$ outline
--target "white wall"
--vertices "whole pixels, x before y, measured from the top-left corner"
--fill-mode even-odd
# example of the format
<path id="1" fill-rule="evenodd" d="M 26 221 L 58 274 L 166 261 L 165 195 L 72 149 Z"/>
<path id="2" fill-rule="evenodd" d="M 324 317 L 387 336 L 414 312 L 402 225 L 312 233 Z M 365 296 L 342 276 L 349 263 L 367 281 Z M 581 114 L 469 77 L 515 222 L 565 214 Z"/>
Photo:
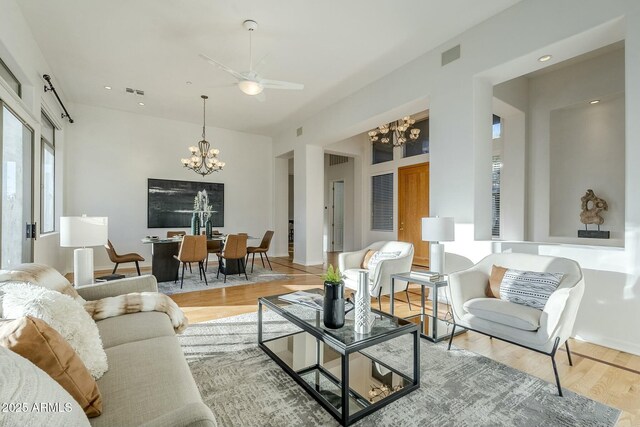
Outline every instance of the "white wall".
<path id="1" fill-rule="evenodd" d="M 640 114 L 640 64 L 640 2 L 625 0 L 610 0 L 604 8 L 599 0 L 539 0 L 521 2 L 449 41 L 303 121 L 293 124 L 274 139 L 274 155 L 280 155 L 304 144 L 322 146 L 365 132 L 381 123 L 428 108 L 430 112 L 430 173 L 430 214 L 456 217 L 456 242 L 447 245 L 447 249 L 475 260 L 490 252 L 505 249 L 484 240 L 490 230 L 490 222 L 485 220 L 490 215 L 491 115 L 495 85 L 624 39 L 625 43 L 625 154 L 625 249 L 588 246 L 524 243 L 507 249 L 559 255 L 578 260 L 585 270 L 586 290 L 574 332 L 579 338 L 640 354 L 640 329 L 627 326 L 637 323 L 640 295 L 640 200 L 632 190 L 640 180 L 640 121 L 634 119 Z M 443 67 L 439 64 L 441 51 L 461 44 L 462 58 Z M 527 171 L 527 181 L 539 183 L 548 182 L 548 170 L 534 168 Z M 546 53 L 554 55 L 551 63 L 541 63 L 536 60 Z M 526 192 L 548 194 L 548 188 L 528 187 Z M 531 230 L 531 238 L 548 231 L 547 227 Z M 304 136 L 296 137 L 295 128 L 304 127 Z M 570 87 L 570 82 L 556 89 L 559 93 Z M 528 203 L 528 212 L 541 206 Z M 363 171 L 367 166 L 367 159 L 363 156 Z M 547 207 L 541 214 L 549 218 Z M 535 149 L 536 145 L 531 139 L 529 146 Z M 529 150 L 527 156 L 540 154 Z M 576 19 L 576 10 L 580 10 L 580 19 Z M 363 211 L 363 223 L 369 216 Z"/>
<path id="2" fill-rule="evenodd" d="M 60 119 L 61 111 L 52 93 L 44 93 L 44 82 L 42 75 L 52 73 L 31 33 L 30 29 L 24 19 L 18 6 L 14 0 L 0 0 L 0 57 L 22 84 L 22 98 L 19 98 L 0 78 L 0 99 L 34 130 L 33 175 L 34 183 L 33 202 L 33 219 L 38 225 L 38 234 L 40 227 L 40 169 L 41 155 L 40 146 L 41 110 L 45 111 L 58 129 L 56 133 L 56 231 L 59 226 L 59 216 L 62 210 L 63 201 L 62 180 L 64 163 L 65 133 L 67 122 Z M 55 232 L 39 236 L 33 243 L 33 255 L 34 261 L 52 266 L 62 271 L 66 265 L 59 246 L 59 233 Z M 63 89 L 56 82 L 56 76 L 52 75 L 54 84 L 62 99 L 66 100 Z"/>
<path id="3" fill-rule="evenodd" d="M 272 213 L 273 196 L 271 187 L 273 168 L 270 138 L 211 127 L 207 127 L 207 140 L 220 150 L 220 158 L 226 162 L 225 169 L 204 178 L 181 166 L 180 160 L 188 154 L 187 148 L 201 138 L 201 125 L 174 121 L 102 108 L 76 104 L 72 106 L 76 122 L 68 131 L 65 155 L 65 188 L 66 194 L 65 215 L 109 216 L 109 236 L 118 252 L 138 252 L 144 256 L 148 265 L 151 260 L 151 247 L 140 242 L 145 235 L 163 235 L 166 229 L 147 229 L 147 178 L 156 178 L 225 183 L 225 227 L 219 229 L 224 232 L 245 232 L 260 238 L 273 222 Z M 95 248 L 95 267 L 100 268 L 112 266 L 103 248 Z M 68 269 L 73 261 L 68 259 Z"/>

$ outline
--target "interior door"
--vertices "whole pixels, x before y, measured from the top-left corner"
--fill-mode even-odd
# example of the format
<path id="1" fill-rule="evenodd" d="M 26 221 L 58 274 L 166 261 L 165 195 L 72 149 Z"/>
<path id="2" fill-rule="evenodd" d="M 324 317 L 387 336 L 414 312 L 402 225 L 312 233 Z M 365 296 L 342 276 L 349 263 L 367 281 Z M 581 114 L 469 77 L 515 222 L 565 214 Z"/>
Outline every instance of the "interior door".
<path id="1" fill-rule="evenodd" d="M 32 237 L 35 232 L 35 228 L 32 224 L 33 210 L 32 163 L 33 130 L 24 123 L 20 118 L 3 104 L 0 122 L 1 134 L 0 132 L 2 185 L 0 202 L 2 214 L 2 226 L 0 230 L 0 248 L 1 268 L 4 269 L 23 262 L 33 262 L 33 242 Z"/>
<path id="2" fill-rule="evenodd" d="M 344 247 L 344 181 L 334 181 L 333 186 L 332 233 L 332 251 L 343 251 Z"/>
<path id="3" fill-rule="evenodd" d="M 429 162 L 398 168 L 398 240 L 413 243 L 415 252 L 413 264 L 427 267 L 429 264 L 429 243 L 421 240 L 421 218 L 429 216 Z"/>

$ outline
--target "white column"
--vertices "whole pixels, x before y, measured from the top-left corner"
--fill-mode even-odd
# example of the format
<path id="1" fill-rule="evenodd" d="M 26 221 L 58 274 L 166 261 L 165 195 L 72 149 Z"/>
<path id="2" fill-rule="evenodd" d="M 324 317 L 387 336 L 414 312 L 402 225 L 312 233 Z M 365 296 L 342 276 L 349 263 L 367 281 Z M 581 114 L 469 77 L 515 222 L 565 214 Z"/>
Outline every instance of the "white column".
<path id="1" fill-rule="evenodd" d="M 288 256 L 288 187 L 289 183 L 288 178 L 288 159 L 282 158 L 274 158 L 274 166 L 273 170 L 274 180 L 274 192 L 273 196 L 274 204 L 274 211 L 273 215 L 274 221 L 273 227 L 274 235 L 271 247 L 270 255 L 277 256 Z"/>
<path id="2" fill-rule="evenodd" d="M 324 193 L 324 151 L 322 147 L 307 144 L 298 146 L 294 150 L 294 222 L 295 226 L 294 235 L 294 262 L 304 265 L 314 265 L 323 263 L 323 241 Z"/>

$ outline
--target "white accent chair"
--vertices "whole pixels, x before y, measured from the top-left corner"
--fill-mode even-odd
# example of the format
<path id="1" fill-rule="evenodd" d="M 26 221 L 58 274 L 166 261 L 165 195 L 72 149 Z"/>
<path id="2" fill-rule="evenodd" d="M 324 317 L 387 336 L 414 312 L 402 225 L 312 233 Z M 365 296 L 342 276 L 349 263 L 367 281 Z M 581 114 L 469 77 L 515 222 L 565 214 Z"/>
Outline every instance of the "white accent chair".
<path id="1" fill-rule="evenodd" d="M 554 372 L 559 395 L 563 396 L 555 360 L 556 351 L 560 345 L 565 344 L 569 363 L 572 367 L 571 356 L 567 340 L 571 335 L 585 286 L 581 269 L 577 262 L 564 258 L 517 253 L 491 254 L 469 269 L 449 274 L 449 291 L 454 322 L 453 330 L 449 342 L 449 350 L 456 327 L 466 328 L 550 356 Z M 551 295 L 542 310 L 495 298 L 487 298 L 485 293 L 493 265 L 526 271 L 565 273 L 557 289 Z"/>
<path id="2" fill-rule="evenodd" d="M 345 287 L 353 289 L 357 289 L 358 277 L 358 271 L 362 269 L 362 263 L 366 254 L 370 250 L 384 252 L 400 252 L 399 257 L 392 259 L 386 259 L 379 262 L 375 267 L 373 274 L 369 274 L 369 288 L 370 296 L 377 298 L 379 307 L 381 310 L 381 296 L 390 294 L 391 282 L 391 274 L 410 272 L 414 254 L 414 248 L 411 243 L 395 241 L 378 241 L 359 251 L 353 252 L 346 252 L 339 254 L 339 267 L 344 276 Z M 410 308 L 411 308 L 406 282 L 403 282 L 396 286 L 395 292 L 405 291 Z"/>

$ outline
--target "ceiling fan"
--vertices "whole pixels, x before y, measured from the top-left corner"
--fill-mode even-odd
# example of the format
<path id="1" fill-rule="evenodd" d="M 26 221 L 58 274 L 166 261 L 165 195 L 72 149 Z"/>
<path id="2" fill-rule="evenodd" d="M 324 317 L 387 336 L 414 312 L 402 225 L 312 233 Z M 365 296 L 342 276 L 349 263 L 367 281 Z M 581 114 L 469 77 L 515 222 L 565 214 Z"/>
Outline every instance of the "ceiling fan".
<path id="1" fill-rule="evenodd" d="M 263 78 L 253 69 L 252 50 L 252 43 L 251 34 L 257 29 L 258 25 L 256 21 L 252 20 L 244 20 L 243 27 L 249 31 L 249 54 L 250 58 L 249 71 L 245 72 L 238 72 L 223 64 L 201 53 L 200 57 L 217 67 L 230 74 L 237 79 L 237 85 L 244 94 L 253 96 L 263 94 L 257 99 L 264 100 L 263 89 L 303 90 L 304 84 L 273 80 Z"/>

